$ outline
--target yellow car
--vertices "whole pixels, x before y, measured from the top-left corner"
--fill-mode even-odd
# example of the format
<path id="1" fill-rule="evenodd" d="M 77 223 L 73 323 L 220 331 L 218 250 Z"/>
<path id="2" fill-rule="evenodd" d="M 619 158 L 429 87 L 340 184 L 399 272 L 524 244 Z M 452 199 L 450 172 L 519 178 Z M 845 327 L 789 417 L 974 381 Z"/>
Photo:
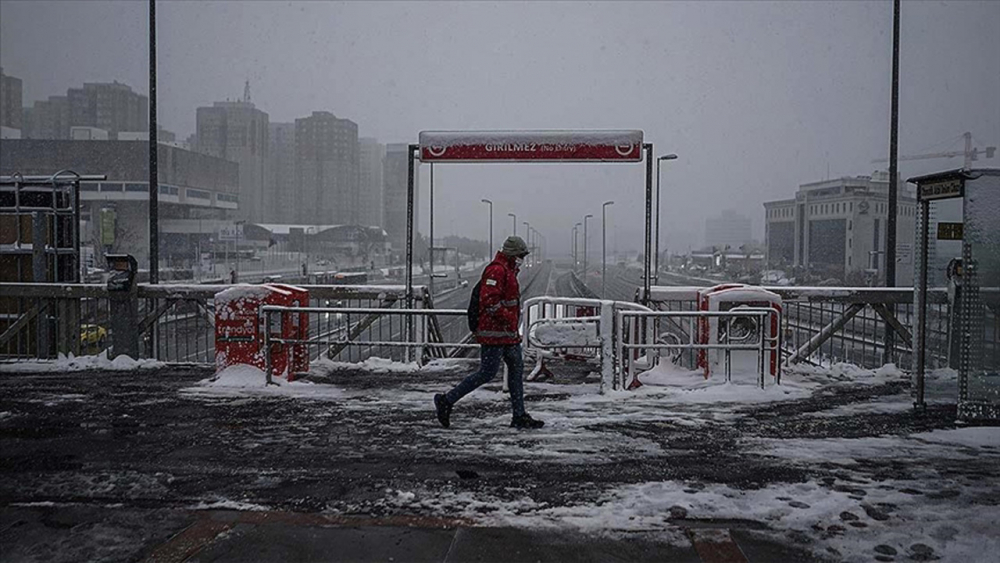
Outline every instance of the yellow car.
<path id="1" fill-rule="evenodd" d="M 86 351 L 93 350 L 100 351 L 104 349 L 107 339 L 107 331 L 103 326 L 92 324 L 83 324 L 80 328 L 80 340 L 81 348 Z"/>

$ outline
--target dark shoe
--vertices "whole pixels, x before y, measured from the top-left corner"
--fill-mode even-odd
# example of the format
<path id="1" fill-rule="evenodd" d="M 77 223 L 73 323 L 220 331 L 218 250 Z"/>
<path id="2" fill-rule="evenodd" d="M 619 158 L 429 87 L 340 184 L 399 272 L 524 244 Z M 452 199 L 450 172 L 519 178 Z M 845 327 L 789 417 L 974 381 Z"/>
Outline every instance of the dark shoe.
<path id="1" fill-rule="evenodd" d="M 434 397 L 434 402 L 436 409 L 438 419 L 440 423 L 444 428 L 448 428 L 450 425 L 450 416 L 452 409 L 452 404 L 447 399 L 444 394 L 436 394 Z"/>
<path id="2" fill-rule="evenodd" d="M 545 425 L 543 421 L 533 419 L 530 415 L 526 414 L 521 416 L 512 418 L 511 427 L 523 429 L 536 429 L 541 428 Z"/>

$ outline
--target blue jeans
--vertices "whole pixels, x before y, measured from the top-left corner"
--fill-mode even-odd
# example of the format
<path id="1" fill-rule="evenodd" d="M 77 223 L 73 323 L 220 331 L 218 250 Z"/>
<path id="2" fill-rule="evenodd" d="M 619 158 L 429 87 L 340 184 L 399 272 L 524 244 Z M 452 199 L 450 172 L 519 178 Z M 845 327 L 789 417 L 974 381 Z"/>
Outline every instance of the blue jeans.
<path id="1" fill-rule="evenodd" d="M 478 371 L 470 375 L 445 395 L 450 404 L 454 404 L 463 397 L 494 378 L 500 366 L 501 360 L 505 362 L 508 368 L 508 383 L 513 414 L 514 418 L 525 415 L 523 395 L 523 360 L 521 343 L 511 345 L 481 345 L 481 365 Z"/>

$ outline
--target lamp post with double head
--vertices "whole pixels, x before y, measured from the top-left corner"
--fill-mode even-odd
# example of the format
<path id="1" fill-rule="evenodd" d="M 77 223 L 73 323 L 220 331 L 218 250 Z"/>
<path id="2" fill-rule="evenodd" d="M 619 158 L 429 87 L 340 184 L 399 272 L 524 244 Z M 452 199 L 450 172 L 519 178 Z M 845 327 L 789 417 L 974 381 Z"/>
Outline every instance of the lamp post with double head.
<path id="1" fill-rule="evenodd" d="M 614 204 L 614 201 L 607 201 L 602 204 L 602 298 L 606 298 L 606 213 L 607 207 Z"/>
<path id="2" fill-rule="evenodd" d="M 659 252 L 660 232 L 659 226 L 660 222 L 660 162 L 664 160 L 674 160 L 678 158 L 676 154 L 671 153 L 657 158 L 656 163 L 656 209 L 655 232 L 655 243 L 654 272 L 653 276 L 654 282 L 658 284 L 659 267 L 658 269 Z"/>

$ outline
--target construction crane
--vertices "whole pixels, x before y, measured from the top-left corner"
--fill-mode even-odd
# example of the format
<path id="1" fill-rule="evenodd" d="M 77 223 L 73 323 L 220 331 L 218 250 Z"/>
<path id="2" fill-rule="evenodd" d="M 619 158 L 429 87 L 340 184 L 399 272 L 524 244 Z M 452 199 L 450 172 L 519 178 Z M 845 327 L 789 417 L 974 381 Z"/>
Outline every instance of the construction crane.
<path id="1" fill-rule="evenodd" d="M 996 146 L 990 146 L 983 149 L 972 148 L 972 136 L 970 131 L 963 134 L 964 140 L 964 150 L 960 151 L 949 151 L 916 155 L 900 156 L 897 159 L 901 161 L 908 160 L 918 160 L 940 158 L 950 158 L 960 156 L 964 156 L 964 168 L 967 169 L 971 168 L 972 162 L 978 160 L 979 155 L 982 154 L 988 159 L 992 159 L 996 152 Z M 888 159 L 877 159 L 872 161 L 873 164 L 888 162 Z"/>

